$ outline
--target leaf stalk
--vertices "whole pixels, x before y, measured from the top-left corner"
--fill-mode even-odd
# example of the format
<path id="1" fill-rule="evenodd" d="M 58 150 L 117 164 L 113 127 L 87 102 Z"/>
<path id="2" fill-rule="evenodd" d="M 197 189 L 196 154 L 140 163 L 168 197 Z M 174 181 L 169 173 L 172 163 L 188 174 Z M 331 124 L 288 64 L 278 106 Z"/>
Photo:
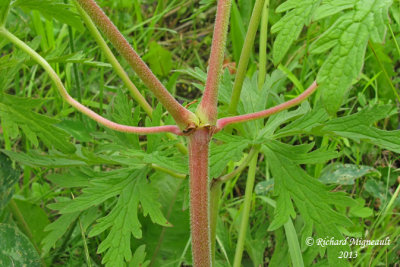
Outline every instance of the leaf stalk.
<path id="1" fill-rule="evenodd" d="M 297 97 L 281 104 L 265 110 L 253 113 L 242 115 L 230 117 L 226 117 L 218 120 L 217 122 L 217 126 L 215 131 L 217 132 L 221 130 L 228 125 L 237 123 L 250 121 L 267 117 L 294 106 L 297 105 L 306 99 L 313 93 L 314 93 L 318 86 L 316 82 L 313 82 L 311 86 L 301 94 Z"/>
<path id="2" fill-rule="evenodd" d="M 45 59 L 42 57 L 35 51 L 17 37 L 11 33 L 7 30 L 3 28 L 4 29 L 0 29 L 0 36 L 4 37 L 14 44 L 26 53 L 31 56 L 33 60 L 43 67 L 48 74 L 55 85 L 58 91 L 64 100 L 79 111 L 91 118 L 100 124 L 106 127 L 117 131 L 130 133 L 143 134 L 152 134 L 157 133 L 168 132 L 173 133 L 177 135 L 182 135 L 181 130 L 177 126 L 173 125 L 162 126 L 152 127 L 139 127 L 123 125 L 113 122 L 101 116 L 83 105 L 70 96 L 57 74 Z"/>

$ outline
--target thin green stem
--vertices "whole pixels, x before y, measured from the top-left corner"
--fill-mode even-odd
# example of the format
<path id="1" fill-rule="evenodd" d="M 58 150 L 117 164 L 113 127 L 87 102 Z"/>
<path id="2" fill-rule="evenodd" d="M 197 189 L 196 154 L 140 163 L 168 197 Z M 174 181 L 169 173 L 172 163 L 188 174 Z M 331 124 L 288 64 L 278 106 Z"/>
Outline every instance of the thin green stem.
<path id="1" fill-rule="evenodd" d="M 250 162 L 245 192 L 244 207 L 242 212 L 242 216 L 237 244 L 235 254 L 233 266 L 236 267 L 240 267 L 245 243 L 246 235 L 250 213 L 251 204 L 255 179 L 256 170 L 257 166 L 257 156 L 254 156 Z"/>
<path id="2" fill-rule="evenodd" d="M 261 24 L 260 33 L 260 38 L 259 59 L 259 66 L 258 87 L 261 89 L 265 82 L 266 75 L 267 55 L 268 30 L 269 7 L 269 0 L 265 0 L 262 12 Z"/>
<path id="3" fill-rule="evenodd" d="M 81 84 L 78 70 L 76 62 L 72 64 L 74 75 L 75 83 L 77 91 L 77 95 L 76 93 L 79 102 L 82 102 L 82 97 L 83 99 Z M 75 53 L 75 49 L 74 40 L 73 36 L 72 27 L 68 25 L 68 29 L 69 41 L 70 51 L 72 54 Z M 63 1 L 67 3 L 67 0 L 65 0 Z"/>
<path id="4" fill-rule="evenodd" d="M 221 75 L 227 36 L 232 0 L 218 0 L 217 12 L 215 24 L 209 64 L 207 79 L 204 94 L 200 104 L 196 112 L 202 124 L 215 125 L 217 118 L 218 88 Z"/>
<path id="5" fill-rule="evenodd" d="M 243 171 L 249 164 L 252 159 L 256 156 L 258 152 L 258 148 L 252 147 L 249 153 L 245 159 L 243 161 L 236 169 L 229 173 L 217 179 L 217 181 L 224 182 L 226 182 L 232 179 L 237 175 Z"/>
<path id="6" fill-rule="evenodd" d="M 163 167 L 159 165 L 153 163 L 151 166 L 154 170 L 157 170 L 163 172 L 172 176 L 173 177 L 180 179 L 185 179 L 187 175 L 185 174 L 179 173 L 174 170 Z"/>
<path id="7" fill-rule="evenodd" d="M 153 109 L 140 92 L 131 80 L 111 50 L 91 19 L 78 3 L 76 0 L 73 0 L 74 3 L 77 9 L 88 28 L 89 31 L 107 59 L 113 67 L 114 70 L 124 83 L 127 88 L 132 96 L 138 103 L 143 109 L 150 118 L 152 118 Z M 181 143 L 177 143 L 176 145 L 180 152 L 187 155 L 187 148 Z M 177 138 L 174 135 L 167 133 L 167 138 L 174 140 Z"/>
<path id="8" fill-rule="evenodd" d="M 394 34 L 394 33 L 390 24 L 391 23 L 388 23 L 388 27 L 389 29 L 394 42 L 398 53 L 400 57 L 400 48 L 395 35 Z"/>
<path id="9" fill-rule="evenodd" d="M 249 164 L 252 159 L 258 154 L 258 148 L 252 147 L 249 153 L 240 165 L 233 171 L 212 181 L 210 192 L 210 221 L 211 245 L 212 261 L 214 265 L 215 253 L 216 230 L 218 218 L 219 202 L 221 195 L 221 187 L 223 183 L 232 179 L 245 169 Z"/>
<path id="10" fill-rule="evenodd" d="M 124 83 L 133 97 L 143 109 L 151 119 L 153 110 L 146 100 L 137 88 L 133 83 L 110 49 L 93 22 L 86 12 L 82 8 L 77 2 L 78 1 L 74 0 L 74 3 L 78 11 L 92 36 L 100 48 L 103 52 L 105 56 L 112 66 L 114 70 Z"/>
<path id="11" fill-rule="evenodd" d="M 244 45 L 242 49 L 240 57 L 232 93 L 231 100 L 228 111 L 232 114 L 236 114 L 237 105 L 238 105 L 243 84 L 245 78 L 248 65 L 250 57 L 254 44 L 254 42 L 259 24 L 263 8 L 264 2 L 266 0 L 256 0 L 256 1 L 250 21 L 248 30 L 245 39 Z"/>
<path id="12" fill-rule="evenodd" d="M 149 90 L 151 90 L 156 97 L 163 105 L 175 120 L 179 127 L 185 132 L 189 132 L 196 128 L 199 122 L 196 115 L 182 106 L 168 91 L 164 86 L 157 78 L 150 69 L 116 27 L 97 4 L 94 0 L 77 0 L 79 4 L 86 12 L 97 26 L 110 41 L 116 49 L 125 59 L 132 68 L 142 80 Z"/>
<path id="13" fill-rule="evenodd" d="M 81 232 L 84 248 L 85 255 L 85 259 L 88 267 L 92 267 L 91 258 L 90 260 L 90 255 L 86 239 L 86 236 L 85 231 L 83 227 L 82 222 L 80 218 L 78 218 L 79 222 L 79 225 Z"/>
<path id="14" fill-rule="evenodd" d="M 182 134 L 180 130 L 177 126 L 171 125 L 167 126 L 149 127 L 140 127 L 130 126 L 118 124 L 107 119 L 101 116 L 83 105 L 71 97 L 68 93 L 63 84 L 61 80 L 53 69 L 46 60 L 42 57 L 35 51 L 26 44 L 4 28 L 0 28 L 0 35 L 7 39 L 18 47 L 26 53 L 31 56 L 34 61 L 41 65 L 51 78 L 60 94 L 65 100 L 67 102 L 79 111 L 101 124 L 108 128 L 118 131 L 123 132 L 141 134 L 150 134 L 164 132 L 168 132 L 180 135 Z"/>
<path id="15" fill-rule="evenodd" d="M 393 83 L 383 64 L 381 60 L 377 54 L 373 45 L 371 42 L 368 42 L 369 46 L 375 57 L 378 63 L 381 68 L 384 75 L 392 90 L 398 101 L 400 102 L 400 96 L 393 84 Z"/>
<path id="16" fill-rule="evenodd" d="M 222 183 L 218 182 L 219 183 L 213 183 L 211 187 L 210 194 L 210 230 L 211 250 L 212 266 L 214 266 L 216 249 L 216 231 L 218 219 L 219 211 L 219 201 L 221 196 L 222 190 L 221 192 Z"/>

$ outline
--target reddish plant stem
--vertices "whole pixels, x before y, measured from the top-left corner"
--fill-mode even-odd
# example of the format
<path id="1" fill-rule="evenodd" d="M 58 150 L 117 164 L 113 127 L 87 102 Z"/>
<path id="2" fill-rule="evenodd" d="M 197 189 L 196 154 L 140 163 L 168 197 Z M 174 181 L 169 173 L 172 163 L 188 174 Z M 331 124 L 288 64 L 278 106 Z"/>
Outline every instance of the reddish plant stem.
<path id="1" fill-rule="evenodd" d="M 209 155 L 209 144 L 211 136 L 207 128 L 200 128 L 191 135 L 189 137 L 189 156 L 190 178 L 190 206 L 191 224 L 192 246 L 193 264 L 197 267 L 207 267 L 211 266 L 211 253 L 210 230 L 209 205 L 208 157 Z"/>
<path id="2" fill-rule="evenodd" d="M 249 114 L 223 118 L 217 121 L 217 126 L 214 132 L 218 132 L 228 125 L 236 123 L 245 122 L 253 120 L 267 117 L 294 106 L 300 103 L 310 96 L 317 88 L 318 86 L 316 82 L 312 82 L 314 83 L 305 91 L 297 97 L 291 100 L 276 106 L 262 111 Z"/>
<path id="3" fill-rule="evenodd" d="M 94 0 L 77 0 L 80 5 L 88 14 L 96 25 L 110 41 L 116 49 L 127 61 L 143 82 L 153 93 L 156 97 L 163 105 L 172 116 L 181 129 L 194 128 L 197 123 L 197 117 L 191 112 L 178 103 L 174 98 L 157 78 L 146 64 L 140 57 L 116 27 L 97 4 Z"/>
<path id="4" fill-rule="evenodd" d="M 105 118 L 88 108 L 83 105 L 70 96 L 64 86 L 61 80 L 57 74 L 46 60 L 35 51 L 22 41 L 14 35 L 5 29 L 0 28 L 0 35 L 6 38 L 18 47 L 23 51 L 32 57 L 34 61 L 41 65 L 48 74 L 55 85 L 58 91 L 64 100 L 75 108 L 79 111 L 106 127 L 117 131 L 124 132 L 140 134 L 148 134 L 164 132 L 170 132 L 179 135 L 183 135 L 178 126 L 173 125 L 153 127 L 139 127 L 124 125 L 119 124 L 111 121 Z"/>
<path id="5" fill-rule="evenodd" d="M 227 36 L 231 6 L 232 0 L 218 0 L 218 4 L 211 51 L 209 62 L 209 66 L 205 90 L 203 96 L 202 100 L 198 108 L 197 113 L 200 119 L 204 124 L 215 125 L 217 118 L 218 87 L 221 75 Z"/>

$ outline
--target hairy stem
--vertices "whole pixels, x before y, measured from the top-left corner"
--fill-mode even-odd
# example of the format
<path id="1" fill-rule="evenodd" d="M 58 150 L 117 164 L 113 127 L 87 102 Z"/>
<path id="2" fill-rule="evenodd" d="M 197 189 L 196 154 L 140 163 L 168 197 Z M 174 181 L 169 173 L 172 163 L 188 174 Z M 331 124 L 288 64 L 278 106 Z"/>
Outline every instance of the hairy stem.
<path id="1" fill-rule="evenodd" d="M 74 3 L 77 9 L 85 23 L 88 29 L 92 36 L 103 52 L 107 59 L 113 67 L 114 70 L 124 83 L 127 88 L 132 96 L 138 103 L 143 109 L 151 119 L 153 110 L 152 108 L 134 84 L 131 80 L 128 75 L 123 68 L 110 49 L 91 19 L 78 3 L 76 0 L 73 0 Z M 187 155 L 187 150 L 185 146 L 181 143 L 177 143 L 176 145 L 180 152 Z M 167 137 L 173 140 L 177 138 L 173 135 L 167 132 Z"/>
<path id="2" fill-rule="evenodd" d="M 271 108 L 262 111 L 249 114 L 230 117 L 222 118 L 217 121 L 217 125 L 216 132 L 220 131 L 222 129 L 228 125 L 236 123 L 245 122 L 257 119 L 265 118 L 269 116 L 277 113 L 299 104 L 310 96 L 316 90 L 318 86 L 316 82 L 314 82 L 310 87 L 297 97 L 293 99 Z"/>
<path id="3" fill-rule="evenodd" d="M 151 90 L 156 97 L 163 105 L 172 116 L 181 129 L 188 131 L 194 128 L 198 123 L 197 116 L 178 103 L 175 99 L 153 73 L 128 42 L 116 27 L 97 4 L 94 0 L 77 0 L 80 5 L 86 12 L 97 26 L 111 42 L 116 49 L 127 61 L 132 68 L 142 80 L 145 85 Z"/>
<path id="4" fill-rule="evenodd" d="M 211 50 L 206 86 L 202 100 L 198 108 L 197 113 L 202 123 L 211 125 L 215 125 L 217 117 L 218 88 L 221 75 L 227 36 L 232 0 L 218 0 L 218 5 Z"/>
<path id="5" fill-rule="evenodd" d="M 231 99 L 230 105 L 228 110 L 230 114 L 235 114 L 240 98 L 240 96 L 248 65 L 250 57 L 254 44 L 254 42 L 257 31 L 259 25 L 264 3 L 265 0 L 257 0 L 254 7 L 252 15 L 250 21 L 248 30 L 245 39 L 244 45 L 242 49 L 234 84 Z"/>
<path id="6" fill-rule="evenodd" d="M 103 52 L 105 56 L 112 66 L 114 70 L 124 83 L 133 97 L 143 109 L 151 119 L 153 110 L 148 103 L 131 80 L 110 49 L 91 19 L 78 3 L 74 0 L 74 3 L 78 11 L 92 36 L 95 40 L 98 45 Z"/>
<path id="7" fill-rule="evenodd" d="M 35 51 L 26 44 L 4 28 L 0 28 L 0 36 L 4 37 L 13 43 L 22 50 L 31 56 L 38 64 L 42 66 L 51 78 L 63 99 L 79 111 L 106 127 L 117 131 L 124 132 L 140 134 L 148 134 L 164 132 L 170 132 L 178 135 L 182 134 L 180 130 L 177 126 L 171 125 L 167 126 L 149 127 L 140 127 L 130 126 L 118 124 L 107 119 L 101 116 L 83 105 L 74 99 L 69 95 L 62 82 L 56 73 L 46 60 L 42 57 Z"/>
<path id="8" fill-rule="evenodd" d="M 195 267 L 206 267 L 211 266 L 211 252 L 209 214 L 209 192 L 208 169 L 208 161 L 210 134 L 207 128 L 200 128 L 191 135 L 189 137 L 189 156 L 190 178 L 190 204 L 192 247 L 193 261 Z"/>
<path id="9" fill-rule="evenodd" d="M 253 190 L 254 186 L 256 169 L 257 165 L 257 156 L 254 156 L 249 164 L 249 168 L 245 192 L 244 207 L 242 212 L 242 216 L 240 228 L 239 235 L 236 248 L 233 267 L 240 267 L 242 258 L 243 252 L 246 236 L 246 231 L 247 231 L 250 212 Z"/>

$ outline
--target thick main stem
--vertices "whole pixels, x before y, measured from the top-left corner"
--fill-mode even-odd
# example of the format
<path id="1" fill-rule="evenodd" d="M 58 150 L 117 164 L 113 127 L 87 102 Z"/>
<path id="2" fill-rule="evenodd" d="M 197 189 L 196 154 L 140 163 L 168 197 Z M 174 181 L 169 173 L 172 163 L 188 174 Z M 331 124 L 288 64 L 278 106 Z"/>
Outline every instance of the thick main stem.
<path id="1" fill-rule="evenodd" d="M 207 267 L 211 266 L 211 253 L 210 230 L 209 205 L 209 189 L 208 166 L 208 160 L 210 136 L 209 130 L 205 128 L 196 130 L 193 134 L 189 136 L 189 156 L 190 178 L 190 206 L 191 224 L 192 246 L 193 264 L 197 267 Z"/>

